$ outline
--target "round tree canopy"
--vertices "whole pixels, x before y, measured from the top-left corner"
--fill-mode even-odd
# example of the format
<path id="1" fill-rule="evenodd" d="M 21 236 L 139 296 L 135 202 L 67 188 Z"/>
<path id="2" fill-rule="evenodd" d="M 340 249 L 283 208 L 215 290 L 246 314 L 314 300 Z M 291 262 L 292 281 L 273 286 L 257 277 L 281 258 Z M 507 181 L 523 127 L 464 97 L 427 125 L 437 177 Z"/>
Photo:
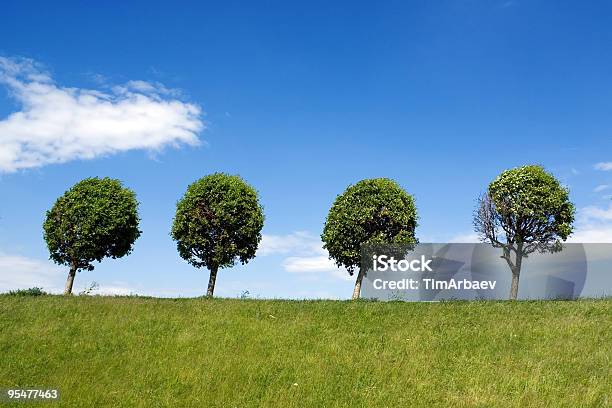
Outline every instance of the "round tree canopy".
<path id="1" fill-rule="evenodd" d="M 562 186 L 554 176 L 546 172 L 543 167 L 536 165 L 528 165 L 504 171 L 489 185 L 488 193 L 506 226 L 519 236 L 523 233 L 522 239 L 540 240 L 541 238 L 538 234 L 549 239 L 556 235 L 565 241 L 571 233 L 575 209 L 569 198 L 568 189 Z M 526 236 L 527 233 L 534 236 Z"/>
<path id="2" fill-rule="evenodd" d="M 45 240 L 49 249 L 51 259 L 59 264 L 69 265 L 75 269 L 93 269 L 92 261 L 101 261 L 104 257 L 118 258 L 130 253 L 134 242 L 142 232 L 138 229 L 139 219 L 137 210 L 138 204 L 134 192 L 122 186 L 119 180 L 108 178 L 87 178 L 76 184 L 56 201 L 54 205 L 47 213 L 43 227 Z"/>
<path id="3" fill-rule="evenodd" d="M 334 259 L 337 265 L 346 267 L 350 274 L 358 267 L 360 260 L 360 251 L 363 244 L 416 244 L 415 231 L 417 224 L 417 212 L 413 197 L 401 188 L 395 181 L 385 178 L 363 180 L 347 188 L 345 192 L 338 196 L 329 212 L 321 238 L 332 259 Z"/>
<path id="4" fill-rule="evenodd" d="M 194 266 L 212 269 L 233 266 L 237 259 L 244 264 L 254 257 L 260 240 L 264 219 L 263 210 L 258 200 L 257 192 L 238 176 L 221 173 L 216 173 L 203 177 L 189 186 L 183 198 L 178 202 L 171 235 L 177 242 L 177 248 L 180 256 Z"/>

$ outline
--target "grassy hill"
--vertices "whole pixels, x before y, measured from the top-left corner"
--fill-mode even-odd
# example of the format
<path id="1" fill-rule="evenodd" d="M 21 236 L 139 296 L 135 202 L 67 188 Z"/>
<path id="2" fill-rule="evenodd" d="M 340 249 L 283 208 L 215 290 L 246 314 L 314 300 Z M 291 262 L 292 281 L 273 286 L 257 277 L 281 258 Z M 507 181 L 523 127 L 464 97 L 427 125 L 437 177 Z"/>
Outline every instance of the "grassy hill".
<path id="1" fill-rule="evenodd" d="M 26 297 L 0 296 L 0 387 L 59 387 L 62 406 L 178 406 L 185 407 L 224 406 L 316 407 L 333 406 L 430 407 L 441 406 L 522 407 L 534 406 L 603 407 L 612 404 L 612 300 L 528 302 L 480 302 L 408 303 L 203 299 L 160 299 L 129 297 Z"/>

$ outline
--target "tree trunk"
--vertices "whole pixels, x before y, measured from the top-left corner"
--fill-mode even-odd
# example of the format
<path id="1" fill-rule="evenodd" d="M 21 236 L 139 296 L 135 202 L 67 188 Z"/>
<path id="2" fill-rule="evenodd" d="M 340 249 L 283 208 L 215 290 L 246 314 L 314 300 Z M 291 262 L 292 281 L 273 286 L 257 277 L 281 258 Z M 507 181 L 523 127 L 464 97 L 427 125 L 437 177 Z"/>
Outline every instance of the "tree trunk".
<path id="1" fill-rule="evenodd" d="M 213 297 L 218 267 L 211 267 L 209 280 L 207 292 L 207 297 Z"/>
<path id="2" fill-rule="evenodd" d="M 509 299 L 512 300 L 517 300 L 518 290 L 519 286 L 520 270 L 513 270 L 512 273 L 512 279 L 510 295 Z"/>
<path id="3" fill-rule="evenodd" d="M 360 293 L 362 281 L 363 277 L 365 273 L 365 269 L 361 268 L 360 269 L 357 276 L 355 285 L 354 290 L 352 296 L 352 300 L 359 299 L 360 297 Z"/>
<path id="4" fill-rule="evenodd" d="M 519 285 L 519 281 L 522 263 L 523 252 L 523 245 L 521 241 L 517 244 L 515 264 L 513 268 L 511 269 L 512 273 L 512 279 L 510 295 L 510 300 L 517 300 Z"/>
<path id="5" fill-rule="evenodd" d="M 68 295 L 72 294 L 72 291 L 74 279 L 77 271 L 76 265 L 72 264 L 70 269 L 69 272 L 65 287 L 64 294 L 64 295 Z"/>

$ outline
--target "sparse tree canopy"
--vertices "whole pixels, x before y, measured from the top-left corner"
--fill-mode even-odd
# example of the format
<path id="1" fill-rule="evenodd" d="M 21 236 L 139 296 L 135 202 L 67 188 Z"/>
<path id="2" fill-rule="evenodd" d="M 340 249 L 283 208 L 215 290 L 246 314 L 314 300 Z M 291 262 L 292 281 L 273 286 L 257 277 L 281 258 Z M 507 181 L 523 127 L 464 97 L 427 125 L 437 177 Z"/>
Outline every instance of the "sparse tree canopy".
<path id="1" fill-rule="evenodd" d="M 212 297 L 218 269 L 233 266 L 237 260 L 244 264 L 254 257 L 260 240 L 264 219 L 263 210 L 258 200 L 257 192 L 240 177 L 219 173 L 203 177 L 189 186 L 183 198 L 178 202 L 171 235 L 177 242 L 177 248 L 180 256 L 196 267 L 205 267 L 209 269 L 210 275 L 207 295 Z"/>
<path id="2" fill-rule="evenodd" d="M 512 285 L 510 295 L 511 300 L 517 298 L 520 273 L 523 258 L 536 251 L 543 252 L 556 252 L 562 249 L 561 240 L 565 241 L 571 233 L 574 219 L 575 208 L 569 200 L 569 192 L 556 178 L 537 165 L 529 165 L 505 171 L 490 184 L 487 192 L 480 198 L 474 217 L 474 226 L 482 241 L 491 243 L 495 247 L 502 248 L 502 258 L 506 260 L 512 272 Z"/>
<path id="3" fill-rule="evenodd" d="M 361 245 L 366 244 L 416 244 L 415 229 L 417 225 L 417 212 L 413 197 L 402 189 L 394 180 L 383 178 L 363 180 L 347 188 L 345 192 L 337 197 L 329 212 L 321 237 L 330 256 L 338 266 L 344 266 L 352 276 L 359 266 Z M 357 277 L 353 297 L 358 299 L 364 271 L 360 270 Z"/>
<path id="4" fill-rule="evenodd" d="M 107 178 L 87 178 L 76 184 L 55 202 L 54 206 L 47 212 L 43 227 L 45 240 L 50 252 L 50 258 L 56 263 L 69 266 L 70 270 L 64 294 L 71 294 L 74 277 L 78 270 L 94 270 L 93 260 L 100 262 L 104 257 L 118 258 L 129 254 L 135 241 L 141 234 L 139 227 L 138 204 L 134 192 L 122 186 L 119 180 Z"/>

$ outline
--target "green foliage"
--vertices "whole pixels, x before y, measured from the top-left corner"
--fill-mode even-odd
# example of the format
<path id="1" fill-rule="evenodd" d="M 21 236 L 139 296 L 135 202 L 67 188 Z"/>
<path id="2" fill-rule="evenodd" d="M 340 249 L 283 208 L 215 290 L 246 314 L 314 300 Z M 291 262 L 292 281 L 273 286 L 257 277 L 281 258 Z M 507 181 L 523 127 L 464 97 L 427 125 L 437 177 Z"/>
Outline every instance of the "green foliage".
<path id="1" fill-rule="evenodd" d="M 363 180 L 347 188 L 345 192 L 337 197 L 329 212 L 321 237 L 327 250 L 338 266 L 345 266 L 351 275 L 360 263 L 360 249 L 363 244 L 416 244 L 415 229 L 417 225 L 417 210 L 412 196 L 407 193 L 394 181 L 384 178 Z"/>
<path id="2" fill-rule="evenodd" d="M 22 297 L 29 296 L 40 296 L 49 294 L 45 292 L 41 289 L 43 288 L 36 287 L 32 287 L 34 288 L 23 289 L 13 290 L 8 292 L 8 295 L 13 296 L 18 296 Z"/>
<path id="3" fill-rule="evenodd" d="M 507 241 L 511 243 L 526 243 L 525 253 L 529 253 L 529 249 L 552 250 L 558 249 L 559 245 L 558 239 L 566 240 L 571 233 L 574 219 L 575 208 L 569 200 L 569 192 L 554 176 L 546 172 L 541 166 L 533 165 L 528 165 L 505 171 L 498 176 L 489 186 L 488 193 L 498 215 L 500 225 L 505 232 Z"/>
<path id="4" fill-rule="evenodd" d="M 216 173 L 203 177 L 189 186 L 183 198 L 178 202 L 171 235 L 177 242 L 177 248 L 180 256 L 194 266 L 213 269 L 233 266 L 237 260 L 244 264 L 254 257 L 260 240 L 264 219 L 263 210 L 258 200 L 257 192 L 240 177 L 221 173 Z"/>
<path id="5" fill-rule="evenodd" d="M 55 202 L 54 206 L 47 212 L 43 227 L 45 240 L 50 252 L 50 258 L 58 264 L 69 265 L 77 270 L 82 269 L 93 270 L 93 261 L 101 261 L 104 257 L 118 258 L 130 253 L 134 242 L 142 232 L 138 229 L 139 219 L 137 210 L 138 204 L 134 192 L 122 186 L 119 180 L 107 178 L 87 178 L 76 184 Z"/>
<path id="6" fill-rule="evenodd" d="M 256 300 L 238 299 L 160 299 L 132 297 L 47 296 L 36 298 L 0 297 L 0 384 L 6 388 L 27 388 L 36 385 L 61 389 L 60 404 L 14 404 L 21 408 L 72 407 L 276 407 L 289 408 L 330 407 L 493 408 L 546 407 L 610 407 L 610 357 L 612 353 L 612 300 L 493 302 L 377 302 Z"/>

